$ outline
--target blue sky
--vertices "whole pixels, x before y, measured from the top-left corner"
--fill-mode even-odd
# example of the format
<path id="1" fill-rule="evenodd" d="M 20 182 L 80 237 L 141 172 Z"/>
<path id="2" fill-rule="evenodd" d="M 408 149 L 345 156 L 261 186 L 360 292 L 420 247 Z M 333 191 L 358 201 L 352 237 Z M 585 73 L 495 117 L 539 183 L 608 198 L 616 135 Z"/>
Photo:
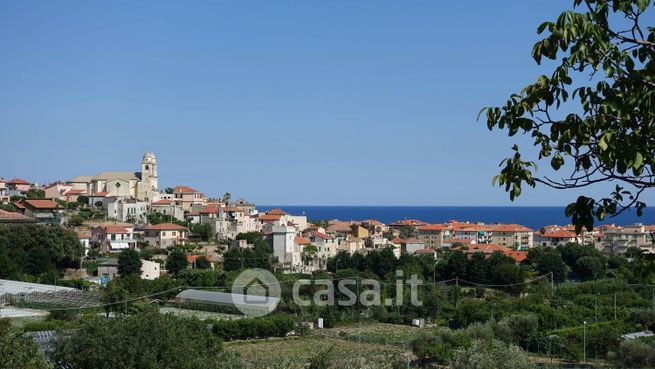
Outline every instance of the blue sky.
<path id="1" fill-rule="evenodd" d="M 528 140 L 489 132 L 475 117 L 483 106 L 497 104 L 548 69 L 536 65 L 530 56 L 538 25 L 570 7 L 572 0 L 461 1 L 192 1 L 89 2 L 85 1 L 0 1 L 0 116 L 2 135 L 0 177 L 19 177 L 44 182 L 107 170 L 137 170 L 144 150 L 154 150 L 159 162 L 160 187 L 185 184 L 217 196 L 227 191 L 262 204 L 384 205 L 508 205 L 508 197 L 501 189 L 491 187 L 491 178 L 515 141 L 527 148 Z M 574 199 L 578 193 L 537 189 L 524 192 L 517 205 L 561 205 Z"/>

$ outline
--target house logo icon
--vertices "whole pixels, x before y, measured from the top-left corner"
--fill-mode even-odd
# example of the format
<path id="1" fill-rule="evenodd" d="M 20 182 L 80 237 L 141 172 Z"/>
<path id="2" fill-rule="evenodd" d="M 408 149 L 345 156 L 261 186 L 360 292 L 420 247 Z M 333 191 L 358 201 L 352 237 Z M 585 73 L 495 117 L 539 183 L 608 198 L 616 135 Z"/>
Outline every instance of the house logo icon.
<path id="1" fill-rule="evenodd" d="M 281 294 L 281 290 L 280 285 L 276 277 L 268 271 L 263 269 L 254 268 L 252 269 L 247 269 L 240 273 L 234 281 L 232 287 L 232 294 L 236 307 L 245 315 L 257 317 L 266 315 L 272 311 L 279 301 Z"/>

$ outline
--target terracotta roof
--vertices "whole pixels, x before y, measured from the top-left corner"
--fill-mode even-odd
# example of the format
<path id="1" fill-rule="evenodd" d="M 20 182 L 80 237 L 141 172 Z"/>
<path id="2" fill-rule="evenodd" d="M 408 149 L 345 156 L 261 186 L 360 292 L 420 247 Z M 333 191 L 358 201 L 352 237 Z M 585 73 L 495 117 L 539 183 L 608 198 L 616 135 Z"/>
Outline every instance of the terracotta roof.
<path id="1" fill-rule="evenodd" d="M 19 178 L 15 178 L 7 182 L 6 183 L 10 185 L 30 185 L 30 182 L 24 180 Z"/>
<path id="2" fill-rule="evenodd" d="M 109 193 L 110 192 L 97 192 L 91 197 L 106 197 Z"/>
<path id="3" fill-rule="evenodd" d="M 201 214 L 213 214 L 218 212 L 218 206 L 214 205 L 209 205 L 205 207 L 198 212 Z"/>
<path id="4" fill-rule="evenodd" d="M 199 257 L 205 257 L 210 261 L 213 259 L 208 255 L 187 255 L 187 260 L 189 264 L 193 264 Z"/>
<path id="5" fill-rule="evenodd" d="M 549 232 L 545 232 L 545 233 L 540 235 L 540 237 L 547 238 L 575 238 L 577 237 L 575 233 L 565 230 L 554 230 L 556 231 Z"/>
<path id="6" fill-rule="evenodd" d="M 406 244 L 411 243 L 421 243 L 417 238 L 411 237 L 413 238 L 402 239 L 402 242 L 400 242 Z"/>
<path id="7" fill-rule="evenodd" d="M 348 233 L 352 231 L 351 224 L 347 222 L 337 222 L 339 223 L 334 223 L 329 226 L 326 230 L 326 232 L 332 233 L 339 232 L 344 232 Z"/>
<path id="8" fill-rule="evenodd" d="M 76 235 L 77 233 L 78 238 L 82 239 L 85 238 L 92 238 L 92 235 L 90 231 L 88 230 L 76 230 Z"/>
<path id="9" fill-rule="evenodd" d="M 533 230 L 529 228 L 522 225 L 516 224 L 496 224 L 491 226 L 492 231 L 499 232 L 532 232 Z"/>
<path id="10" fill-rule="evenodd" d="M 17 207 L 19 209 L 25 209 L 25 206 L 20 202 L 14 202 L 13 205 Z"/>
<path id="11" fill-rule="evenodd" d="M 28 217 L 20 213 L 6 211 L 2 209 L 0 209 L 0 219 L 13 220 L 22 220 L 29 219 Z"/>
<path id="12" fill-rule="evenodd" d="M 266 212 L 266 214 L 271 215 L 287 215 L 287 213 L 282 210 L 278 208 L 274 209 L 272 209 Z"/>
<path id="13" fill-rule="evenodd" d="M 425 225 L 422 225 L 417 227 L 419 231 L 440 231 L 447 230 L 448 226 L 441 224 L 429 224 Z"/>
<path id="14" fill-rule="evenodd" d="M 169 205 L 174 202 L 173 201 L 168 199 L 161 199 L 163 200 L 159 200 L 152 203 L 151 205 Z"/>
<path id="15" fill-rule="evenodd" d="M 193 211 L 186 214 L 185 216 L 196 216 L 200 215 L 200 211 L 198 209 L 197 211 Z"/>
<path id="16" fill-rule="evenodd" d="M 431 249 L 420 249 L 413 252 L 416 254 L 434 254 L 435 252 L 435 250 Z"/>
<path id="17" fill-rule="evenodd" d="M 174 190 L 174 193 L 196 193 L 200 191 L 198 191 L 190 187 L 186 186 L 176 186 Z"/>
<path id="18" fill-rule="evenodd" d="M 71 189 L 64 193 L 64 195 L 80 195 L 86 192 L 84 191 L 86 190 L 76 189 Z"/>
<path id="19" fill-rule="evenodd" d="M 323 233 L 319 232 L 313 232 L 313 235 L 322 239 L 330 239 L 333 238 Z"/>
<path id="20" fill-rule="evenodd" d="M 262 221 L 276 221 L 280 220 L 281 216 L 282 215 L 274 215 L 266 214 L 262 214 L 257 218 L 260 219 Z"/>
<path id="21" fill-rule="evenodd" d="M 99 227 L 101 228 L 106 232 L 104 233 L 115 234 L 123 234 L 130 233 L 125 227 L 119 226 L 109 225 L 105 225 L 107 226 L 103 226 Z"/>
<path id="22" fill-rule="evenodd" d="M 303 245 L 310 244 L 311 242 L 303 237 L 299 236 L 297 236 L 294 238 L 294 242 L 299 245 Z"/>
<path id="23" fill-rule="evenodd" d="M 144 230 L 189 230 L 185 227 L 183 227 L 175 224 L 167 223 L 161 223 L 163 224 L 159 224 L 150 226 L 144 228 Z"/>
<path id="24" fill-rule="evenodd" d="M 528 255 L 529 254 L 525 251 L 516 251 L 510 250 L 512 251 L 505 252 L 504 254 L 513 258 L 516 262 L 520 263 L 526 260 Z"/>
<path id="25" fill-rule="evenodd" d="M 40 199 L 28 199 L 23 201 L 31 207 L 35 209 L 58 209 L 59 205 L 56 203 L 50 200 Z"/>
<path id="26" fill-rule="evenodd" d="M 397 237 L 391 240 L 391 242 L 395 244 L 401 244 L 403 241 L 403 239 L 399 237 Z"/>

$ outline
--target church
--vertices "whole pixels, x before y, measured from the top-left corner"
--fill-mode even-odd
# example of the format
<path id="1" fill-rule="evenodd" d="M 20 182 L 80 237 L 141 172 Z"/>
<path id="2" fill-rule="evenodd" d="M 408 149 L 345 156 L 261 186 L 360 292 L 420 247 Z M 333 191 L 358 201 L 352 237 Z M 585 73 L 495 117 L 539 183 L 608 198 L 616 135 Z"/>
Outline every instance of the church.
<path id="1" fill-rule="evenodd" d="M 94 176 L 78 176 L 68 181 L 73 187 L 73 189 L 84 191 L 86 196 L 113 196 L 138 199 L 143 201 L 150 202 L 158 195 L 158 185 L 157 164 L 155 155 L 151 152 L 146 152 L 143 157 L 140 172 L 101 172 Z"/>

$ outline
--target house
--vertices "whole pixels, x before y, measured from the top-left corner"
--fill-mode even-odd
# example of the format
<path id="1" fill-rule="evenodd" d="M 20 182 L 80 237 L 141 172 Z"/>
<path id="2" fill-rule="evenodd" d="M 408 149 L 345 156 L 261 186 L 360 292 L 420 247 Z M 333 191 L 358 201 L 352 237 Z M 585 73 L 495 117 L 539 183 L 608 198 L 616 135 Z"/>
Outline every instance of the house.
<path id="1" fill-rule="evenodd" d="M 97 268 L 98 276 L 108 281 L 113 279 L 118 276 L 118 267 L 119 263 L 117 258 L 112 258 L 99 262 Z M 157 262 L 146 260 L 141 260 L 142 264 L 140 277 L 142 279 L 153 280 L 161 276 L 161 265 Z"/>
<path id="2" fill-rule="evenodd" d="M 31 187 L 31 183 L 25 180 L 19 178 L 15 178 L 5 183 L 10 192 L 10 196 L 18 195 L 22 195 L 28 191 L 29 191 L 30 187 Z"/>
<path id="3" fill-rule="evenodd" d="M 55 183 L 45 187 L 45 198 L 55 200 L 62 200 L 66 201 L 64 194 L 71 190 L 73 190 L 73 186 L 70 184 L 59 183 Z"/>
<path id="4" fill-rule="evenodd" d="M 76 190 L 82 190 L 90 197 L 102 193 L 106 193 L 111 196 L 134 198 L 142 201 L 151 202 L 158 193 L 158 182 L 157 163 L 155 155 L 151 152 L 146 152 L 142 159 L 140 172 L 101 172 L 94 176 L 78 176 L 66 182 Z"/>
<path id="5" fill-rule="evenodd" d="M 192 224 L 196 224 L 200 223 L 200 211 L 191 211 L 191 212 L 184 214 L 184 219 Z"/>
<path id="6" fill-rule="evenodd" d="M 186 241 L 188 233 L 188 228 L 174 224 L 168 223 L 161 224 L 153 225 L 144 228 L 144 241 L 147 242 L 152 246 L 159 248 L 166 248 L 170 246 L 180 245 L 184 245 Z"/>
<path id="7" fill-rule="evenodd" d="M 272 225 L 273 250 L 273 254 L 284 267 L 292 270 L 296 270 L 302 265 L 301 252 L 299 245 L 295 243 L 296 231 L 295 227 L 286 225 Z"/>
<path id="8" fill-rule="evenodd" d="M 647 226 L 640 223 L 619 227 L 605 227 L 603 244 L 605 253 L 610 254 L 624 254 L 629 247 L 639 247 L 643 252 L 650 253 L 655 253 L 655 226 Z"/>
<path id="9" fill-rule="evenodd" d="M 161 199 L 150 204 L 149 209 L 151 213 L 158 213 L 175 219 L 181 221 L 185 221 L 185 216 L 184 211 L 181 206 L 175 204 L 174 200 L 166 199 Z"/>
<path id="10" fill-rule="evenodd" d="M 253 214 L 256 212 L 256 208 L 255 204 L 249 202 L 242 198 L 240 198 L 230 205 L 241 209 L 245 211 L 246 214 Z"/>
<path id="11" fill-rule="evenodd" d="M 94 246 L 99 248 L 104 252 L 108 253 L 119 252 L 128 248 L 135 249 L 137 248 L 137 238 L 132 225 L 127 224 L 123 225 L 104 225 L 93 228 L 91 232 L 92 236 L 91 242 Z"/>
<path id="12" fill-rule="evenodd" d="M 11 212 L 0 209 L 0 224 L 20 224 L 35 223 L 36 219 L 26 216 L 18 212 Z"/>
<path id="13" fill-rule="evenodd" d="M 495 224 L 490 226 L 491 232 L 491 243 L 497 244 L 503 246 L 513 248 L 517 250 L 525 250 L 533 247 L 533 230 L 522 225 L 516 224 Z"/>
<path id="14" fill-rule="evenodd" d="M 493 230 L 491 226 L 479 223 L 460 222 L 452 221 L 447 224 L 453 237 L 456 239 L 469 239 L 474 241 L 472 243 L 480 244 L 489 243 L 493 240 L 492 239 Z"/>
<path id="15" fill-rule="evenodd" d="M 104 197 L 103 204 L 108 219 L 114 219 L 122 222 L 139 223 L 145 223 L 147 219 L 146 217 L 147 213 L 147 203 L 133 198 L 126 198 L 113 196 L 111 197 Z"/>
<path id="16" fill-rule="evenodd" d="M 0 178 L 0 203 L 6 203 L 10 201 L 9 188 L 8 189 L 7 183 L 4 179 Z"/>
<path id="17" fill-rule="evenodd" d="M 409 238 L 407 239 L 403 239 L 401 242 L 401 251 L 402 253 L 413 254 L 417 251 L 420 250 L 425 249 L 425 245 L 421 242 L 420 242 L 418 238 Z"/>
<path id="18" fill-rule="evenodd" d="M 368 230 L 371 237 L 383 237 L 385 233 L 389 228 L 383 223 L 377 220 L 370 219 L 360 222 L 360 225 Z"/>
<path id="19" fill-rule="evenodd" d="M 339 242 L 338 251 L 344 251 L 350 253 L 348 254 L 353 254 L 360 251 L 365 249 L 365 240 L 351 236 L 348 236 L 344 239 L 340 239 Z"/>
<path id="20" fill-rule="evenodd" d="M 36 219 L 36 223 L 43 224 L 58 225 L 62 223 L 63 219 L 60 207 L 58 204 L 50 200 L 44 199 L 27 199 L 21 201 L 19 207 L 26 216 Z"/>
<path id="21" fill-rule="evenodd" d="M 543 233 L 539 232 L 534 232 L 534 241 L 536 245 L 546 247 L 554 247 L 566 245 L 568 243 L 578 243 L 583 244 L 576 233 L 563 229 L 556 229 L 554 230 L 547 230 Z"/>
<path id="22" fill-rule="evenodd" d="M 96 193 L 88 196 L 89 202 L 88 204 L 91 206 L 95 206 L 102 207 L 104 203 L 105 198 L 109 196 L 109 192 L 98 192 Z"/>
<path id="23" fill-rule="evenodd" d="M 192 206 L 197 204 L 198 205 L 205 205 L 207 201 L 204 194 L 190 187 L 186 186 L 176 186 L 173 192 L 174 198 L 175 203 L 183 209 L 183 211 L 192 211 Z"/>
<path id="24" fill-rule="evenodd" d="M 318 231 L 310 232 L 305 236 L 313 246 L 315 246 L 317 250 L 318 269 L 325 269 L 327 265 L 327 260 L 332 257 L 336 256 L 339 243 L 337 239 L 334 237 Z"/>
<path id="25" fill-rule="evenodd" d="M 213 231 L 217 238 L 222 239 L 228 238 L 234 240 L 239 233 L 256 232 L 261 231 L 261 223 L 255 219 L 250 217 L 250 214 L 241 208 L 232 206 L 217 207 L 215 212 L 211 212 L 215 217 L 209 221 Z M 201 222 L 204 222 L 203 211 L 201 211 Z"/>
<path id="26" fill-rule="evenodd" d="M 369 237 L 369 231 L 367 228 L 363 227 L 359 224 L 352 224 L 351 227 L 351 234 L 355 237 L 363 239 Z"/>
<path id="27" fill-rule="evenodd" d="M 437 250 L 442 248 L 444 243 L 444 239 L 447 239 L 451 237 L 450 229 L 447 225 L 441 224 L 425 224 L 417 227 L 418 233 L 417 237 L 419 242 L 423 243 L 426 248 Z"/>
<path id="28" fill-rule="evenodd" d="M 334 235 L 339 238 L 344 239 L 351 235 L 353 230 L 350 222 L 345 222 L 337 220 L 332 220 L 328 222 L 329 225 L 325 232 L 328 234 Z"/>
<path id="29" fill-rule="evenodd" d="M 78 239 L 82 245 L 85 251 L 85 255 L 87 255 L 91 247 L 91 243 L 93 238 L 92 232 L 90 230 L 86 229 L 77 229 L 76 232 Z"/>

